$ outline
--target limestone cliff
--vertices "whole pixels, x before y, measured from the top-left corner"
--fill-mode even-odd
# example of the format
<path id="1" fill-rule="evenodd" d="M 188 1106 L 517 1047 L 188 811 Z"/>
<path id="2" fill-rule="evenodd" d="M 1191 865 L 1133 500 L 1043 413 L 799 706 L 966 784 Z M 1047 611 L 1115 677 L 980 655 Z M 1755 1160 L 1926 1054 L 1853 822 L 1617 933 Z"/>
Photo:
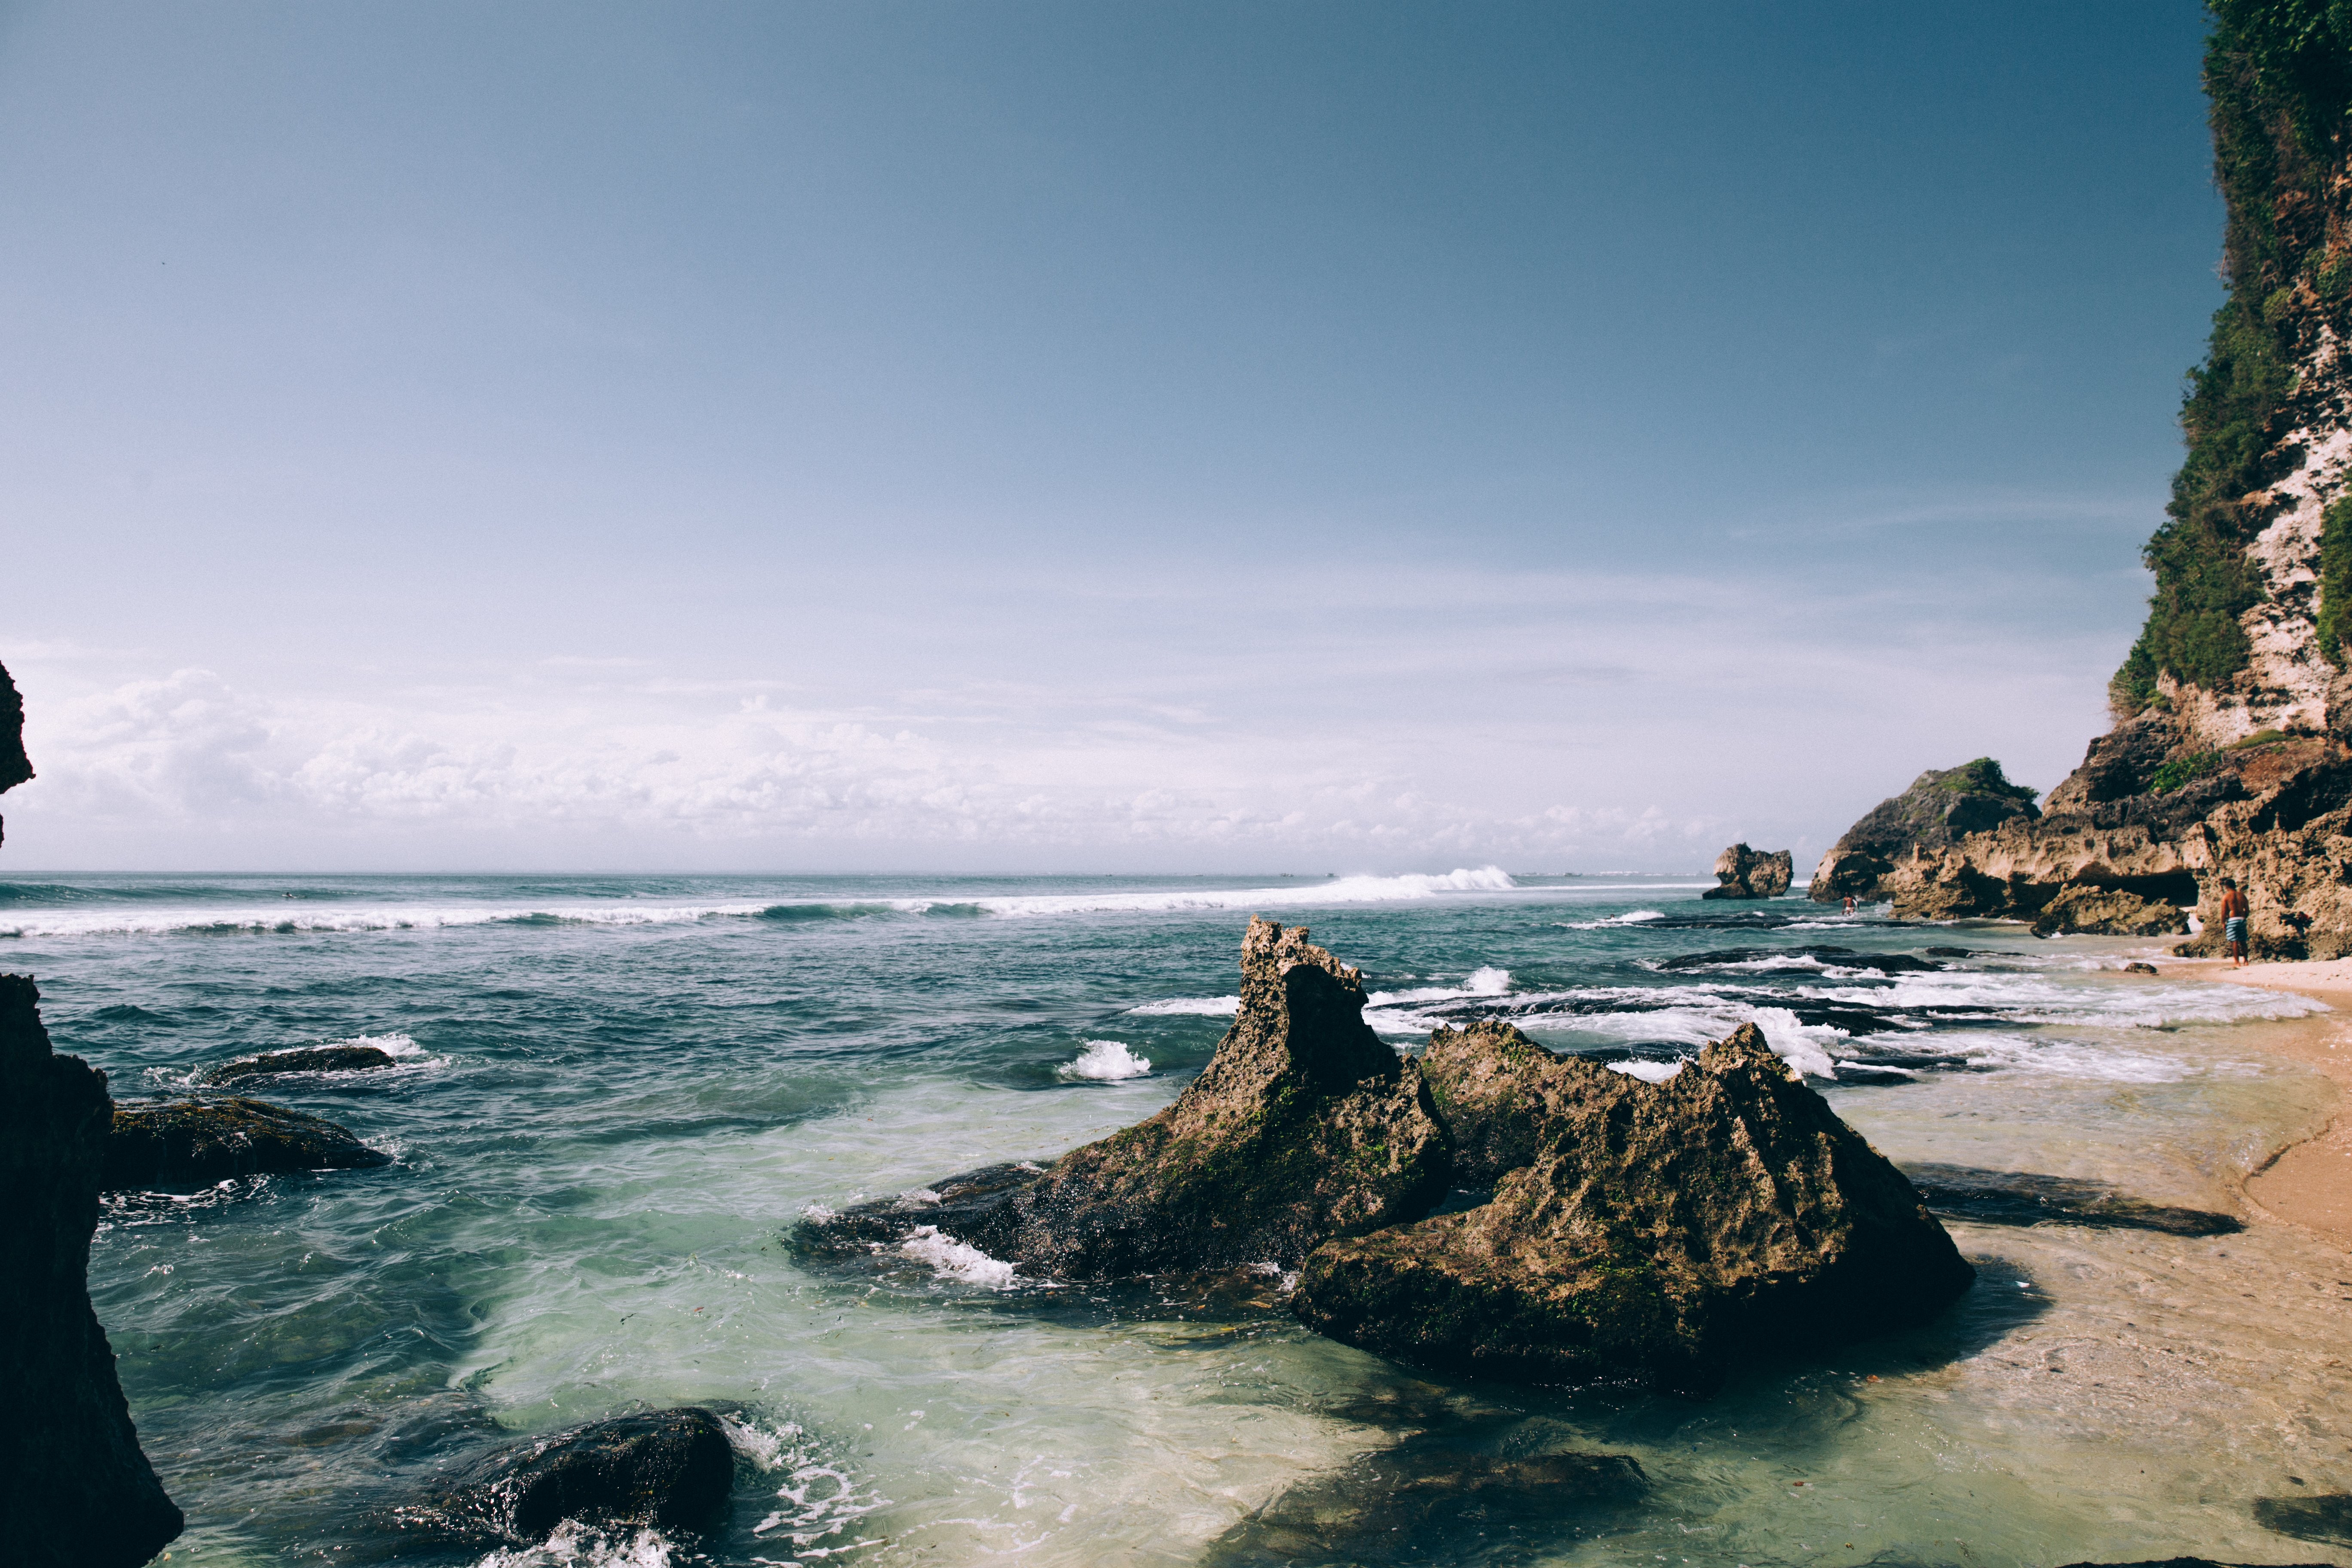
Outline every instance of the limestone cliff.
<path id="1" fill-rule="evenodd" d="M 2221 877 L 2235 876 L 2250 894 L 2257 951 L 2328 955 L 2352 951 L 2352 368 L 2342 350 L 2352 331 L 2352 7 L 2335 0 L 2215 0 L 2204 67 L 2218 182 L 2228 205 L 2223 262 L 2230 295 L 2214 318 L 2206 360 L 2191 373 L 2180 420 L 2187 450 L 2163 521 L 2143 552 L 2156 581 L 2146 625 L 2109 689 L 2116 722 L 2043 805 L 1997 822 L 1926 821 L 1932 774 L 1856 825 L 1816 872 L 1811 896 L 1890 898 L 1898 915 L 2032 919 L 2038 931 L 2186 932 L 2186 909 L 2202 906 L 2210 923 Z"/>

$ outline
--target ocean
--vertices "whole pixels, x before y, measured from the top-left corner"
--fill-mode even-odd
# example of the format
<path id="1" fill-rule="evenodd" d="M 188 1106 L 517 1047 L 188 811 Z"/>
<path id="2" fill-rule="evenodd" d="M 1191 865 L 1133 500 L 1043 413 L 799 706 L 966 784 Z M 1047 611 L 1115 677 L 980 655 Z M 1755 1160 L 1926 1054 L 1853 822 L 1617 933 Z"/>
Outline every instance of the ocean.
<path id="1" fill-rule="evenodd" d="M 2308 1540 L 2314 1497 L 2352 1491 L 2352 1413 L 2341 1397 L 2352 1289 L 2340 1252 L 2244 1212 L 2237 1184 L 2330 1113 L 2326 1080 L 2261 1048 L 2265 1032 L 2336 1027 L 2309 999 L 2126 972 L 2162 942 L 2030 936 L 2015 926 L 1900 924 L 1801 901 L 1701 902 L 1702 877 L 1528 876 L 1487 868 L 1389 878 L 28 877 L 0 886 L 0 968 L 37 975 L 54 1041 L 105 1070 L 118 1100 L 174 1092 L 204 1068 L 261 1050 L 364 1040 L 396 1056 L 393 1070 L 282 1079 L 247 1091 L 339 1121 L 396 1158 L 383 1169 L 243 1179 L 201 1194 L 108 1198 L 89 1275 L 145 1449 L 190 1521 L 173 1564 L 404 1562 L 527 1565 L 1045 1563 L 2044 1564 L 2199 1553 L 2242 1563 L 2347 1560 Z M 789 1240 L 800 1218 L 995 1161 L 1049 1158 L 1165 1106 L 1206 1061 L 1234 1011 L 1240 936 L 1252 912 L 1298 924 L 1367 977 L 1373 1026 L 1404 1050 L 1439 1024 L 1501 1015 L 1545 1043 L 1650 1078 L 1748 1019 L 1886 1155 L 1979 1201 L 1949 1226 L 1979 1279 L 1937 1321 L 1826 1356 L 1776 1353 L 1706 1401 L 1618 1388 L 1531 1388 L 1431 1375 L 1306 1333 L 1265 1290 L 1061 1287 L 936 1239 L 852 1266 L 803 1259 Z M 610 1415 L 685 1403 L 722 1411 L 743 1458 L 729 1524 L 706 1539 L 574 1529 L 525 1550 L 436 1556 L 401 1527 L 397 1510 L 498 1445 Z M 1507 1483 L 1552 1456 L 1626 1455 L 1644 1479 L 1632 1493 Z"/>

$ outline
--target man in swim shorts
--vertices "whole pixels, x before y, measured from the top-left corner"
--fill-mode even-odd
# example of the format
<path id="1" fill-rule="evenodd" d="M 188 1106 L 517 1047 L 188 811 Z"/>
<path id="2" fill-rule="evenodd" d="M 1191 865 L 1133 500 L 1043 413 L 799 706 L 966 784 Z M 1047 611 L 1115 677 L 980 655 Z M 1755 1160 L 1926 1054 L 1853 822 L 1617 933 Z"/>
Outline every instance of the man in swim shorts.
<path id="1" fill-rule="evenodd" d="M 2233 879 L 2224 878 L 2221 883 L 2223 890 L 2218 910 L 2224 921 L 2224 943 L 2233 967 L 2243 967 L 2246 962 L 2249 901 Z"/>

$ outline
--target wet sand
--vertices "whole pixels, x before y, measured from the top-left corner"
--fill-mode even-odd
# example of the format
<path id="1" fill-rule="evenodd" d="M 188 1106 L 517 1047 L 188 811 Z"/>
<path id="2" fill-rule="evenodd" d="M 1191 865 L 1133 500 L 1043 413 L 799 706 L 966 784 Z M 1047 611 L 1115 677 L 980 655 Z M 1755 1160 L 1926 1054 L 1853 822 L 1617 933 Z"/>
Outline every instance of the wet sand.
<path id="1" fill-rule="evenodd" d="M 2287 1149 L 2247 1181 L 2246 1196 L 2261 1212 L 2306 1228 L 2352 1251 L 2352 959 L 2261 963 L 2236 969 L 2217 959 L 2164 963 L 2165 973 L 2298 993 L 2326 1003 L 2336 1012 L 2310 1018 L 2302 1027 L 2277 1032 L 2269 1048 L 2315 1068 L 2333 1080 L 2342 1097 L 2329 1124 L 2318 1136 Z"/>

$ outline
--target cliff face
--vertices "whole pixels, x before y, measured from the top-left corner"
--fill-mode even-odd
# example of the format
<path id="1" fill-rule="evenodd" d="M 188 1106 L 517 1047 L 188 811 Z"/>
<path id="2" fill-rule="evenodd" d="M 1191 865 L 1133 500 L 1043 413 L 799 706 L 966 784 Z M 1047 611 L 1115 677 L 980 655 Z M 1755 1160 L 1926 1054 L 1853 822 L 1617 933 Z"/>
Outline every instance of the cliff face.
<path id="1" fill-rule="evenodd" d="M 2182 742 L 2194 750 L 2217 750 L 2264 730 L 2352 734 L 2352 679 L 2344 639 L 2352 629 L 2352 366 L 2343 352 L 2352 322 L 2352 8 L 2319 0 L 2215 0 L 2204 74 L 2214 138 L 2216 177 L 2228 204 L 2224 269 L 2231 292 L 2214 320 L 2206 362 L 2191 373 L 2181 420 L 2188 450 L 2162 524 L 2144 552 L 2158 582 L 2145 628 L 2110 689 L 2119 721 L 2156 710 L 2175 718 Z"/>
<path id="2" fill-rule="evenodd" d="M 55 1055 L 37 1012 L 37 991 L 29 977 L 0 974 L 0 1406 L 11 1414 L 0 1426 L 0 1531 L 8 1562 L 40 1568 L 137 1568 L 179 1534 L 184 1521 L 140 1449 L 109 1344 L 91 1307 L 85 1278 L 113 1110 L 104 1076 L 74 1057 Z M 0 670 L 0 789 L 31 776 L 20 742 L 21 707 L 4 670 Z"/>

